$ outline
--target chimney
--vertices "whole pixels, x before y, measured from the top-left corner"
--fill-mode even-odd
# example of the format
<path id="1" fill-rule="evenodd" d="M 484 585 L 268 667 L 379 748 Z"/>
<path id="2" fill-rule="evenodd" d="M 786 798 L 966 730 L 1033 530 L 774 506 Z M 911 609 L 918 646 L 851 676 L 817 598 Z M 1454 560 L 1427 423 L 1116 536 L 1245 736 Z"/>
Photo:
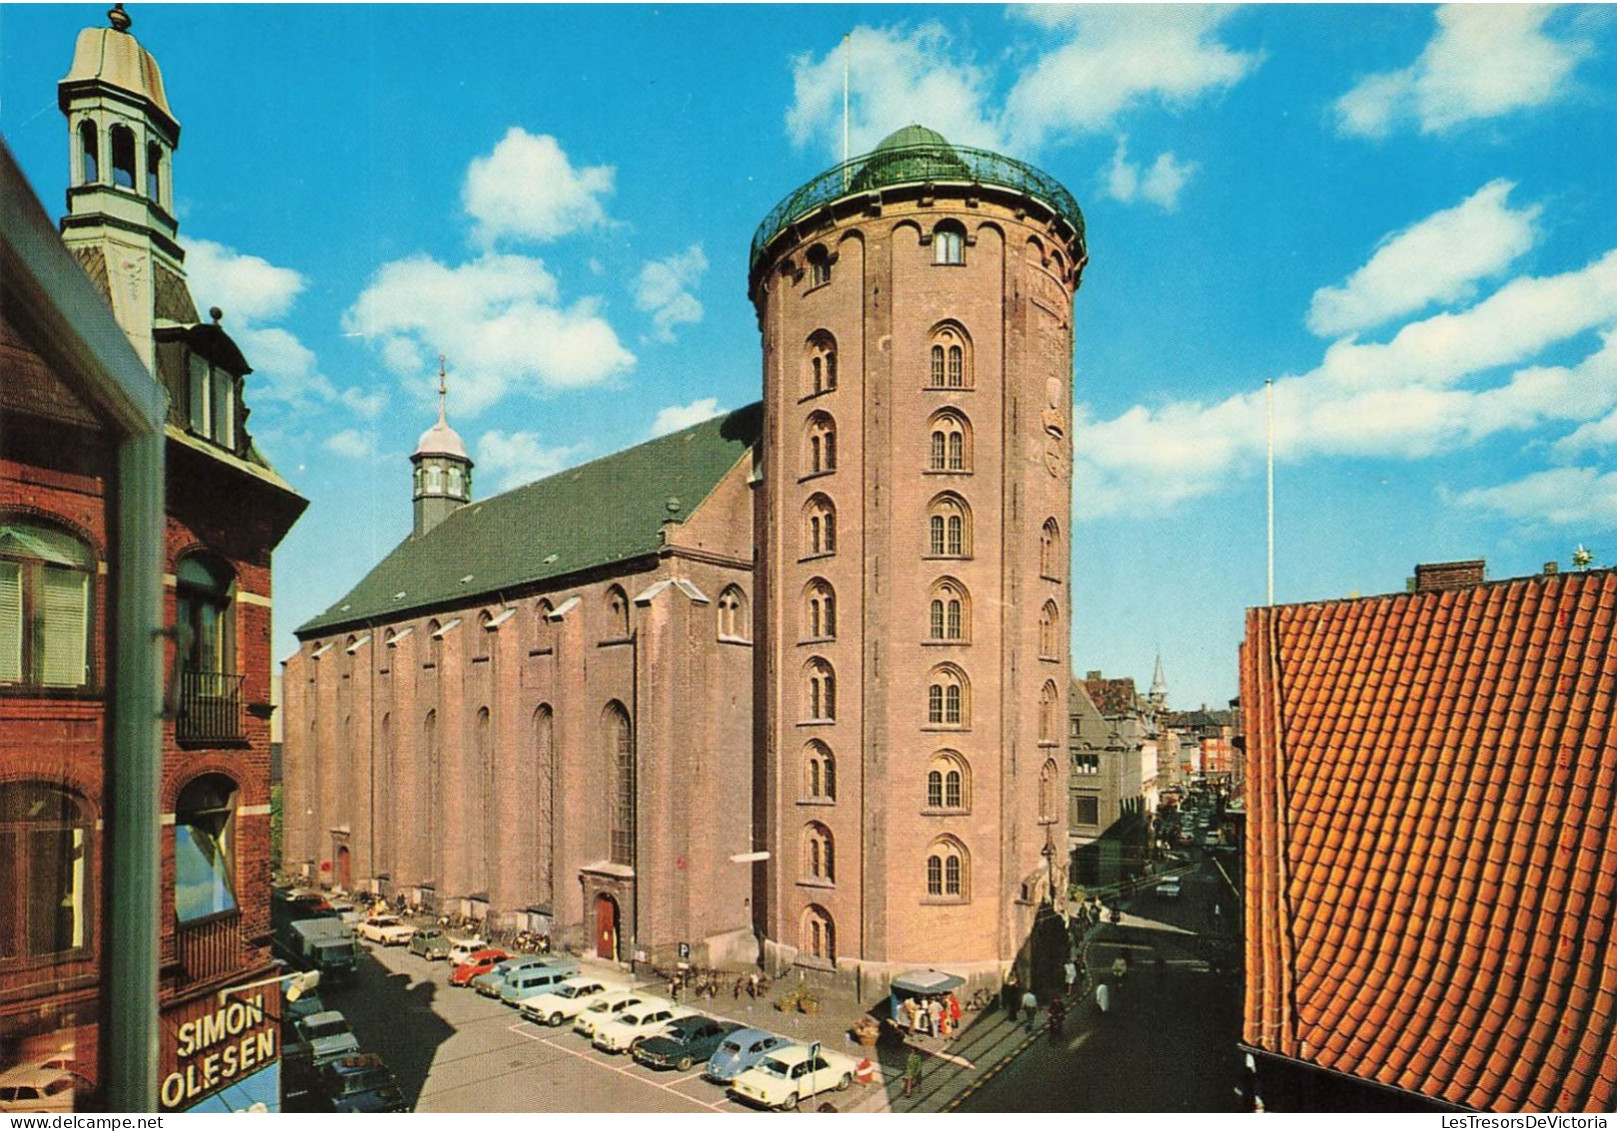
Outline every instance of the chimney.
<path id="1" fill-rule="evenodd" d="M 1558 574 L 1559 570 L 1558 562 L 1554 560 L 1544 563 L 1543 572 L 1544 576 L 1553 576 Z"/>
<path id="2" fill-rule="evenodd" d="M 1425 592 L 1462 588 L 1481 584 L 1486 580 L 1486 560 L 1477 559 L 1465 561 L 1419 564 L 1415 568 L 1415 592 Z"/>

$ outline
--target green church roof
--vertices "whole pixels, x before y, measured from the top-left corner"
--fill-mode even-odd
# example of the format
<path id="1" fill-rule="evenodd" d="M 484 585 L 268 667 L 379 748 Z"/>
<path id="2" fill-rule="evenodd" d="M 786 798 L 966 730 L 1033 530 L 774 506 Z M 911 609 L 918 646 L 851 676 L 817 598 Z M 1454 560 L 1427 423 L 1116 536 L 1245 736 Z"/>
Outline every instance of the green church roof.
<path id="1" fill-rule="evenodd" d="M 658 552 L 664 522 L 686 520 L 761 437 L 762 404 L 756 404 L 458 509 L 421 537 L 407 537 L 343 598 L 295 630 L 301 639 L 369 621 L 404 619 L 417 610 L 473 601 L 478 595 L 507 590 Z"/>

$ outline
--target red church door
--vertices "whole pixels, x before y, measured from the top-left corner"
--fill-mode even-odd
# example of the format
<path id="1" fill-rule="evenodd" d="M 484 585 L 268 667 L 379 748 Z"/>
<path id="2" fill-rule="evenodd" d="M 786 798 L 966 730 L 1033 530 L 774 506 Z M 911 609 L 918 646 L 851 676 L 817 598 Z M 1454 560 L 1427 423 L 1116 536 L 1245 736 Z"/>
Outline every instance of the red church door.
<path id="1" fill-rule="evenodd" d="M 351 858 L 349 848 L 345 845 L 338 846 L 337 882 L 342 891 L 347 892 L 351 890 Z"/>
<path id="2" fill-rule="evenodd" d="M 597 896 L 595 908 L 596 912 L 596 938 L 597 956 L 602 959 L 617 961 L 618 919 L 618 908 L 616 902 L 610 896 L 602 894 Z"/>

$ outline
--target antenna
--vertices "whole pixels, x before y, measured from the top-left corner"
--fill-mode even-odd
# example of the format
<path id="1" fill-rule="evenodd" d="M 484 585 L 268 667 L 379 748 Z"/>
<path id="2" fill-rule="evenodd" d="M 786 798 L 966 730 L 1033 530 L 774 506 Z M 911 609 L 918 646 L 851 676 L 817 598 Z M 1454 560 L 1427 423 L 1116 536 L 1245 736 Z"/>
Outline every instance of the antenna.
<path id="1" fill-rule="evenodd" d="M 1274 568 L 1275 546 L 1274 521 L 1274 435 L 1273 380 L 1269 377 L 1265 382 L 1267 441 L 1267 575 L 1266 604 L 1270 606 L 1274 605 Z"/>

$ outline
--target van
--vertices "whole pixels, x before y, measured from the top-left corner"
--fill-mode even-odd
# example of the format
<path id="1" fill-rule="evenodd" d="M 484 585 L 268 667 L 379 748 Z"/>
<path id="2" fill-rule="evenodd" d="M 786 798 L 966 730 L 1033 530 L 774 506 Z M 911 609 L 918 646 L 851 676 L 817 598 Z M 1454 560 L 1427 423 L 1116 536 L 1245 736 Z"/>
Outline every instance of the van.
<path id="1" fill-rule="evenodd" d="M 567 979 L 578 974 L 580 967 L 577 960 L 569 957 L 555 957 L 542 966 L 532 966 L 513 971 L 507 975 L 500 992 L 500 997 L 503 1002 L 514 1007 L 526 999 L 550 992 Z"/>

